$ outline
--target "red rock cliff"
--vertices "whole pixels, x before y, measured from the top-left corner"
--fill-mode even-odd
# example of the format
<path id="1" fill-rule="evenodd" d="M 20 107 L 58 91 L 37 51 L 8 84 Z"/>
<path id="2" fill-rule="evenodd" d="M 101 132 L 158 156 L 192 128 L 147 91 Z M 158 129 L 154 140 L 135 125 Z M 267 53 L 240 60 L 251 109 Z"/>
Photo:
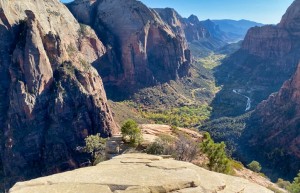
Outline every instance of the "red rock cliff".
<path id="1" fill-rule="evenodd" d="M 98 0 L 93 6 L 93 10 L 90 6 L 85 9 L 78 9 L 82 4 L 89 5 L 91 4 L 78 0 L 73 3 L 68 5 L 74 16 L 88 25 L 90 20 L 80 17 L 86 13 L 90 13 L 94 19 L 92 26 L 95 30 L 100 38 L 104 41 L 108 49 L 106 62 L 99 62 L 94 64 L 100 73 L 107 88 L 113 87 L 118 88 L 113 91 L 123 91 L 128 92 L 141 87 L 149 86 L 175 79 L 188 74 L 190 59 L 190 53 L 186 45 L 184 37 L 173 30 L 171 26 L 164 22 L 159 15 L 154 10 L 150 9 L 140 2 L 133 0 Z"/>
<path id="2" fill-rule="evenodd" d="M 108 105 L 101 78 L 90 64 L 106 53 L 106 49 L 91 28 L 79 24 L 65 6 L 56 0 L 42 0 L 38 1 L 30 0 L 24 1 L 12 0 L 10 1 L 1 1 L 0 21 L 1 25 L 0 32 L 2 36 L 0 43 L 1 52 L 0 71 L 1 130 L 2 144 L 1 155 L 4 172 L 8 183 L 39 176 L 54 173 L 79 167 L 81 163 L 86 161 L 87 157 L 76 151 L 76 147 L 84 144 L 84 138 L 90 134 L 100 133 L 105 137 L 116 131 L 117 128 Z"/>

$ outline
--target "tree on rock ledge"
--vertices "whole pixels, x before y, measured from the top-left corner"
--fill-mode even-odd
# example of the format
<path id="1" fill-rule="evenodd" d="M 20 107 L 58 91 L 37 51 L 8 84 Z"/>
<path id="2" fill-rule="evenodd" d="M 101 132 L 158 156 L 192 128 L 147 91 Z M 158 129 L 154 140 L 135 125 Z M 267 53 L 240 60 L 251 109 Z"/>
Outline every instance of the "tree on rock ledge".
<path id="1" fill-rule="evenodd" d="M 140 143 L 142 139 L 142 135 L 141 130 L 138 125 L 134 120 L 129 119 L 122 125 L 121 130 L 121 132 L 124 140 L 127 141 L 129 139 L 130 144 L 136 145 Z"/>
<path id="2" fill-rule="evenodd" d="M 230 161 L 227 156 L 225 150 L 226 144 L 225 146 L 224 142 L 220 143 L 215 143 L 212 139 L 209 133 L 206 132 L 204 135 L 204 139 L 202 143 L 200 145 L 201 150 L 207 157 L 209 161 L 209 162 L 207 165 L 210 170 L 222 173 L 228 174 L 232 171 Z"/>

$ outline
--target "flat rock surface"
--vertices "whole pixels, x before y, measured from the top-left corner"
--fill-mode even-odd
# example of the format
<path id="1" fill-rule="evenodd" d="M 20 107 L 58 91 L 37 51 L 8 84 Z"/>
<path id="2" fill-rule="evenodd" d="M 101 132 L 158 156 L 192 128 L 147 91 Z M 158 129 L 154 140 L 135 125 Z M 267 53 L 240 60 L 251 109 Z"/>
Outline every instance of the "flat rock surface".
<path id="1" fill-rule="evenodd" d="M 212 193 L 216 192 L 227 193 L 235 193 L 239 192 L 246 193 L 252 193 L 256 192 L 263 193 L 270 193 L 273 192 L 261 186 L 240 178 L 217 173 L 206 170 L 190 163 L 177 161 L 170 159 L 163 159 L 162 157 L 143 154 L 126 154 L 115 157 L 111 160 L 103 162 L 93 167 L 82 168 L 72 171 L 41 178 L 25 182 L 18 182 L 8 193 L 50 193 L 57 192 L 66 193 L 64 192 L 81 193 L 85 192 L 90 193 L 96 192 L 107 193 L 113 192 L 118 193 L 164 193 L 168 192 L 187 193 Z"/>

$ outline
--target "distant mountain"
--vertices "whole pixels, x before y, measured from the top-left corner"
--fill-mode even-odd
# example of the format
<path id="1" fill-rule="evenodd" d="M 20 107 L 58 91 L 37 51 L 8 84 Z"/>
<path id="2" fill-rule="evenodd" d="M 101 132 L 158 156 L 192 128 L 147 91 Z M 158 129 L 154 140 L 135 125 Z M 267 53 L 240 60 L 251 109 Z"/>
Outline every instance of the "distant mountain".
<path id="1" fill-rule="evenodd" d="M 254 22 L 255 21 L 244 20 L 240 20 L 236 21 L 236 20 L 225 19 L 223 20 L 212 20 L 215 24 L 219 26 L 219 29 L 227 34 L 227 36 L 231 38 L 228 41 L 236 42 L 241 40 L 244 39 L 245 36 L 248 30 L 252 27 L 258 26 L 259 27 L 263 26 L 265 24 Z"/>

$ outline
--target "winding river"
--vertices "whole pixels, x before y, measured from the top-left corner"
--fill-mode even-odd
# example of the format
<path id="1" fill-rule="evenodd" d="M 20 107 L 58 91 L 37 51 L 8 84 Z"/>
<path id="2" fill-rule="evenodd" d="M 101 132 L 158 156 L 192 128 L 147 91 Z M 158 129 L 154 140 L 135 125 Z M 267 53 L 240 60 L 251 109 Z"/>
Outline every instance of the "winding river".
<path id="1" fill-rule="evenodd" d="M 233 92 L 246 98 L 247 98 L 247 102 L 245 111 L 249 111 L 251 108 L 251 99 L 249 97 L 242 94 L 236 89 L 233 89 Z"/>

